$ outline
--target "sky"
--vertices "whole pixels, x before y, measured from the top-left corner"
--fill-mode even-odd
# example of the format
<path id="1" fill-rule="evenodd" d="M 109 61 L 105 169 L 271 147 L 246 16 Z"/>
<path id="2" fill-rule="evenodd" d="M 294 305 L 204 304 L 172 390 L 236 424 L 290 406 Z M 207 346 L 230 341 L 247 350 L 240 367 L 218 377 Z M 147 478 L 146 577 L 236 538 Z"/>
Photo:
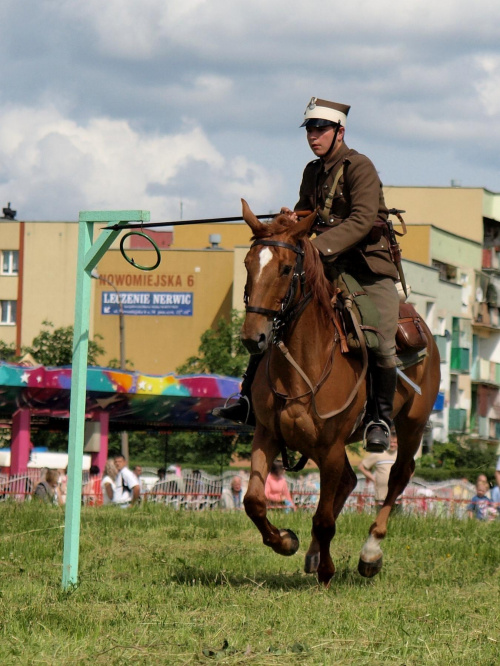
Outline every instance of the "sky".
<path id="1" fill-rule="evenodd" d="M 10 202 L 20 220 L 77 220 L 79 210 L 150 210 L 152 222 L 240 215 L 242 197 L 258 215 L 296 204 L 303 167 L 312 157 L 301 125 L 306 105 L 312 96 L 351 105 L 346 132 L 346 145 L 371 157 L 385 185 L 442 186 L 482 187 L 500 192 L 500 2 L 496 0 L 349 0 L 272 0 L 2 0 L 0 7 L 0 208 Z"/>

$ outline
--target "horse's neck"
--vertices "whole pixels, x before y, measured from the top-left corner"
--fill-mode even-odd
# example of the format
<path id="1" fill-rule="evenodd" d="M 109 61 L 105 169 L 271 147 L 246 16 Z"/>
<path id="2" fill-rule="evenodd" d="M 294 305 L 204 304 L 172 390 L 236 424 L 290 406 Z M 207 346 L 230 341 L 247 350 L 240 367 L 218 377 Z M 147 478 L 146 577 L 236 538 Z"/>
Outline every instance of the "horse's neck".
<path id="1" fill-rule="evenodd" d="M 323 364 L 325 360 L 331 351 L 335 331 L 332 319 L 328 320 L 320 306 L 312 300 L 302 314 L 292 326 L 289 333 L 286 337 L 286 344 L 291 354 L 298 363 L 306 363 L 310 366 L 316 362 L 320 365 Z"/>

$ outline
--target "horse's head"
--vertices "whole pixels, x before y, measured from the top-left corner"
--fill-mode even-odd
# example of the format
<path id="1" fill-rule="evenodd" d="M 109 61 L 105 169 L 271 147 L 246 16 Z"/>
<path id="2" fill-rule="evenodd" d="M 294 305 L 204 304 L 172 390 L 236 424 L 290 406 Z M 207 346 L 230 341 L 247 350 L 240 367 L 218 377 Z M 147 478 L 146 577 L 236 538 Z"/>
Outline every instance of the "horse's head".
<path id="1" fill-rule="evenodd" d="M 315 221 L 316 212 L 295 223 L 286 215 L 279 215 L 269 224 L 262 224 L 251 211 L 246 201 L 242 200 L 243 208 L 243 218 L 252 231 L 254 241 L 245 259 L 247 274 L 245 293 L 247 315 L 241 331 L 241 341 L 251 354 L 261 353 L 267 349 L 272 331 L 274 318 L 279 315 L 290 292 L 296 265 L 301 262 L 304 255 L 304 249 L 301 242 L 306 237 Z"/>

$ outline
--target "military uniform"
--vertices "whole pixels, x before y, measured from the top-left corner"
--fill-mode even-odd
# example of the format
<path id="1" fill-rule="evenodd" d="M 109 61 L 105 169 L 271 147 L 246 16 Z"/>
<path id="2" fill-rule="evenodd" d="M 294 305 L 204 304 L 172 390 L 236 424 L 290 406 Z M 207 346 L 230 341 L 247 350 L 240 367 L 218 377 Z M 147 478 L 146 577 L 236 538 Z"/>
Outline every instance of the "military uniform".
<path id="1" fill-rule="evenodd" d="M 391 258 L 386 238 L 379 233 L 377 238 L 370 237 L 375 220 L 386 221 L 388 212 L 384 200 L 381 182 L 373 164 L 367 157 L 342 144 L 333 157 L 326 160 L 318 159 L 309 163 L 304 171 L 299 198 L 294 210 L 315 210 L 318 206 L 322 215 L 313 230 L 317 235 L 312 242 L 322 254 L 327 272 L 330 261 L 343 267 L 354 276 L 376 305 L 380 314 L 380 325 L 379 348 L 376 352 L 376 364 L 381 367 L 395 367 L 395 341 L 399 304 L 399 299 L 395 284 L 398 277 L 397 270 Z"/>
<path id="2" fill-rule="evenodd" d="M 355 277 L 378 309 L 380 317 L 379 332 L 379 347 L 370 360 L 371 389 L 367 409 L 366 448 L 372 452 L 388 449 L 396 376 L 395 335 L 397 329 L 399 298 L 395 285 L 399 274 L 391 258 L 386 238 L 380 233 L 374 239 L 374 222 L 386 222 L 388 213 L 383 196 L 382 185 L 374 166 L 368 158 L 347 147 L 343 142 L 343 137 L 349 106 L 313 97 L 305 109 L 303 126 L 309 132 L 317 131 L 316 140 L 326 132 L 333 128 L 330 146 L 319 143 L 310 144 L 314 153 L 322 157 L 306 165 L 295 210 L 319 210 L 318 222 L 313 229 L 317 236 L 312 241 L 321 254 L 327 276 L 332 262 Z M 245 375 L 239 400 L 233 405 L 213 410 L 214 415 L 241 422 L 249 423 L 253 415 L 251 401 L 251 385 L 260 359 L 254 355 Z"/>

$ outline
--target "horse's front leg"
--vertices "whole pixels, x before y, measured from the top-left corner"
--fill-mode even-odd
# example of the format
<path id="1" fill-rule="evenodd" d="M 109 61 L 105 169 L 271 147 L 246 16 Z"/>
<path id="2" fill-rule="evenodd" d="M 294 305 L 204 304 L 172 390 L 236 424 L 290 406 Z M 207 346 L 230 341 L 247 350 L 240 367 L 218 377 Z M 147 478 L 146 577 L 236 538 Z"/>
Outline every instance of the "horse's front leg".
<path id="1" fill-rule="evenodd" d="M 306 557 L 306 568 L 307 566 L 307 557 L 312 554 L 314 550 L 318 548 L 319 561 L 317 568 L 318 581 L 328 586 L 335 572 L 335 568 L 330 553 L 330 544 L 335 534 L 336 528 L 335 522 L 336 514 L 334 509 L 335 499 L 344 471 L 345 456 L 343 443 L 338 442 L 331 450 L 326 459 L 320 462 L 320 497 L 316 512 L 313 518 L 312 539 L 311 546 Z"/>
<path id="2" fill-rule="evenodd" d="M 262 535 L 263 543 L 271 548 L 278 554 L 287 556 L 295 554 L 299 546 L 298 537 L 290 530 L 284 529 L 278 530 L 267 518 L 267 505 L 265 495 L 265 482 L 272 463 L 279 453 L 279 446 L 270 433 L 262 425 L 258 424 L 253 438 L 251 461 L 251 473 L 247 491 L 245 495 L 244 502 L 246 513 L 254 523 Z"/>
<path id="3" fill-rule="evenodd" d="M 351 466 L 346 453 L 344 459 L 344 467 L 338 488 L 333 501 L 333 511 L 334 519 L 336 520 L 342 509 L 347 499 L 356 486 L 357 482 L 357 478 Z M 318 569 L 320 560 L 320 545 L 314 533 L 314 528 L 312 531 L 312 540 L 305 558 L 305 573 L 316 573 Z"/>

